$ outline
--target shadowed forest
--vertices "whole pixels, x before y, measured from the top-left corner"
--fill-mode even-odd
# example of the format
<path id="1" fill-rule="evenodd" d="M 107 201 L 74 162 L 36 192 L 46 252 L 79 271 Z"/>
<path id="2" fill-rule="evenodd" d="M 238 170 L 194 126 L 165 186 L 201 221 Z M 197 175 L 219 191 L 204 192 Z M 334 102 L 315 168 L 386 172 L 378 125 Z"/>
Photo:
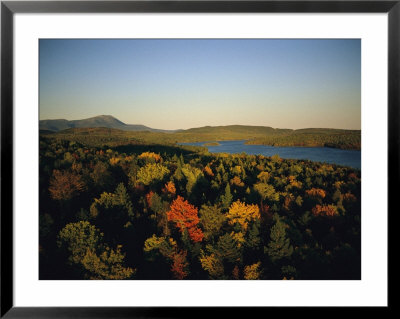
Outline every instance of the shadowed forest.
<path id="1" fill-rule="evenodd" d="M 177 146 L 174 134 L 151 132 L 125 132 L 113 129 L 79 129 L 75 128 L 57 133 L 41 132 L 39 144 L 39 233 L 40 279 L 187 279 L 191 280 L 220 279 L 272 280 L 293 279 L 361 279 L 361 170 L 329 164 L 300 160 L 285 160 L 276 155 L 271 157 L 241 154 L 210 154 L 205 147 Z M 350 132 L 340 137 L 318 138 L 319 143 L 331 143 L 340 148 L 359 148 L 359 140 Z M 298 139 L 282 136 L 257 141 L 271 145 L 297 145 Z M 315 136 L 322 136 L 317 132 L 307 132 Z M 200 136 L 202 140 L 214 140 Z"/>

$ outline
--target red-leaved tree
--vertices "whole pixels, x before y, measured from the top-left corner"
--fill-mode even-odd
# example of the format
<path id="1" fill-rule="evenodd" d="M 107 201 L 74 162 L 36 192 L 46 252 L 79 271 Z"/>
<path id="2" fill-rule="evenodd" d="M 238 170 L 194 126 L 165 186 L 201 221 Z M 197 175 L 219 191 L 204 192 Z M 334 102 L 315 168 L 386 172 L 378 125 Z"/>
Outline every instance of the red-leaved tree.
<path id="1" fill-rule="evenodd" d="M 170 209 L 167 213 L 168 221 L 172 221 L 176 226 L 182 233 L 185 229 L 188 231 L 189 237 L 195 242 L 201 242 L 204 236 L 202 230 L 198 226 L 199 220 L 198 213 L 198 209 L 180 196 L 178 196 L 171 205 Z"/>
<path id="2" fill-rule="evenodd" d="M 187 270 L 188 264 L 187 259 L 186 261 L 187 251 L 179 251 L 181 252 L 174 253 L 172 256 L 172 260 L 171 271 L 173 274 L 174 278 L 182 280 L 183 279 L 189 274 Z"/>

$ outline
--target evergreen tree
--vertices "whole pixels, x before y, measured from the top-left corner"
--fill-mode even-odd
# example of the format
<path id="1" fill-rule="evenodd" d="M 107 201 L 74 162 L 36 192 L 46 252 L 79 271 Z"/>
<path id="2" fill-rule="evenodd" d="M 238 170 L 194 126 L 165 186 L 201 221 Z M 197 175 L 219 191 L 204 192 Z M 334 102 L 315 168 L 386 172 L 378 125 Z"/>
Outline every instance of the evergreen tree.
<path id="1" fill-rule="evenodd" d="M 221 196 L 221 201 L 223 210 L 224 209 L 228 209 L 232 203 L 233 197 L 231 193 L 231 191 L 229 183 L 227 183 L 225 190 L 225 194 Z"/>
<path id="2" fill-rule="evenodd" d="M 255 249 L 260 246 L 261 239 L 260 236 L 260 222 L 259 220 L 255 220 L 249 230 L 247 239 L 245 243 L 247 247 L 249 247 Z"/>
<path id="3" fill-rule="evenodd" d="M 240 249 L 238 247 L 236 242 L 233 237 L 229 234 L 224 234 L 224 235 L 220 237 L 217 243 L 216 252 L 218 256 L 222 259 L 227 261 L 231 263 L 235 263 L 239 261 L 240 261 L 241 255 Z"/>
<path id="4" fill-rule="evenodd" d="M 276 213 L 274 216 L 275 223 L 271 230 L 270 239 L 271 239 L 267 247 L 264 247 L 264 253 L 268 254 L 272 262 L 277 262 L 284 258 L 287 258 L 291 256 L 293 252 L 293 248 L 290 244 L 290 240 L 286 236 L 286 229 L 287 225 L 280 220 L 279 216 Z"/>
<path id="5" fill-rule="evenodd" d="M 214 236 L 217 235 L 226 219 L 225 215 L 221 211 L 216 205 L 212 206 L 203 205 L 199 212 L 200 218 L 200 222 L 203 228 L 204 235 L 207 240 Z"/>

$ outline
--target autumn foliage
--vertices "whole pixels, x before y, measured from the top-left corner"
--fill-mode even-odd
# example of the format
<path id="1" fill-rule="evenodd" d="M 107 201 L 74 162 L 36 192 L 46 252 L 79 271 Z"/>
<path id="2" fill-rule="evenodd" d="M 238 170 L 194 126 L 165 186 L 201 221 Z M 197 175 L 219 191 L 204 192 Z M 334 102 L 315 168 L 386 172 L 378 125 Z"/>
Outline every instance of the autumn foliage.
<path id="1" fill-rule="evenodd" d="M 204 172 L 209 176 L 213 177 L 214 175 L 213 171 L 212 170 L 209 166 L 205 166 L 204 168 Z"/>
<path id="2" fill-rule="evenodd" d="M 156 162 L 160 162 L 162 159 L 160 155 L 153 152 L 144 152 L 138 156 L 138 158 L 143 159 L 152 159 Z"/>
<path id="3" fill-rule="evenodd" d="M 190 238 L 195 242 L 201 242 L 204 236 L 200 228 L 198 228 L 199 220 L 198 213 L 198 209 L 185 200 L 180 196 L 178 196 L 171 205 L 170 209 L 167 213 L 168 221 L 172 221 L 181 232 L 187 230 Z"/>
<path id="4" fill-rule="evenodd" d="M 313 188 L 309 190 L 306 190 L 306 194 L 310 197 L 315 198 L 321 198 L 321 199 L 325 198 L 326 194 L 324 190 L 317 188 Z"/>
<path id="5" fill-rule="evenodd" d="M 228 212 L 226 216 L 230 225 L 235 225 L 233 224 L 238 223 L 242 226 L 244 230 L 246 230 L 250 221 L 261 218 L 260 217 L 259 207 L 256 205 L 249 205 L 238 200 L 231 205 Z"/>
<path id="6" fill-rule="evenodd" d="M 82 180 L 80 175 L 67 171 L 54 170 L 52 178 L 50 180 L 49 192 L 50 192 L 52 198 L 56 200 L 68 200 L 72 198 L 77 195 L 85 189 L 85 184 Z"/>
<path id="7" fill-rule="evenodd" d="M 172 195 L 175 195 L 176 191 L 175 184 L 171 181 L 169 181 L 169 182 L 165 184 L 164 190 L 167 194 L 168 193 Z"/>
<path id="8" fill-rule="evenodd" d="M 261 262 L 257 262 L 257 263 L 247 266 L 244 269 L 244 279 L 249 280 L 255 280 L 260 279 L 261 272 L 260 270 L 261 266 Z"/>
<path id="9" fill-rule="evenodd" d="M 150 191 L 147 195 L 146 193 L 146 202 L 149 208 L 151 206 L 151 202 L 153 195 L 154 197 L 154 192 Z"/>
<path id="10" fill-rule="evenodd" d="M 338 215 L 338 211 L 336 207 L 332 205 L 317 205 L 312 209 L 312 213 L 316 216 L 334 216 Z"/>
<path id="11" fill-rule="evenodd" d="M 207 153 L 202 147 L 174 144 L 162 144 L 160 140 L 147 145 L 144 140 L 148 133 L 140 133 L 143 138 L 126 138 L 121 135 L 95 135 L 93 131 L 89 134 L 51 134 L 40 137 L 39 188 L 39 278 L 47 280 L 72 279 L 202 280 L 206 279 L 229 280 L 279 280 L 283 279 L 326 280 L 360 279 L 361 200 L 361 170 L 339 165 L 319 163 L 307 160 L 289 160 L 259 155 Z"/>
<path id="12" fill-rule="evenodd" d="M 241 181 L 240 177 L 237 176 L 233 176 L 235 177 L 230 180 L 231 185 L 235 185 L 239 187 L 243 187 L 245 186 L 243 182 Z"/>
<path id="13" fill-rule="evenodd" d="M 188 268 L 188 263 L 186 259 L 187 253 L 187 251 L 182 251 L 175 253 L 172 255 L 172 259 L 171 272 L 173 273 L 173 277 L 176 279 L 183 279 L 188 276 L 187 266 Z"/>

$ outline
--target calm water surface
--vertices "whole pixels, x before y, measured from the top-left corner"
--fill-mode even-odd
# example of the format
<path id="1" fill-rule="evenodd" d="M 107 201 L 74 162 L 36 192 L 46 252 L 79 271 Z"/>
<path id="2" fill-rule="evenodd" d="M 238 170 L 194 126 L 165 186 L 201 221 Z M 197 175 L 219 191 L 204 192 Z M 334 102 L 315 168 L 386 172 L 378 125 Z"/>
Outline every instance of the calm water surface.
<path id="1" fill-rule="evenodd" d="M 219 141 L 220 146 L 207 146 L 209 152 L 214 153 L 231 153 L 231 154 L 244 152 L 248 154 L 270 156 L 277 154 L 282 158 L 289 159 L 299 159 L 323 162 L 347 166 L 355 168 L 361 169 L 361 151 L 355 150 L 345 150 L 323 147 L 279 147 L 260 145 L 246 145 L 244 140 L 239 141 Z M 203 146 L 203 144 L 208 142 L 200 142 L 196 143 L 181 143 L 185 145 Z"/>

